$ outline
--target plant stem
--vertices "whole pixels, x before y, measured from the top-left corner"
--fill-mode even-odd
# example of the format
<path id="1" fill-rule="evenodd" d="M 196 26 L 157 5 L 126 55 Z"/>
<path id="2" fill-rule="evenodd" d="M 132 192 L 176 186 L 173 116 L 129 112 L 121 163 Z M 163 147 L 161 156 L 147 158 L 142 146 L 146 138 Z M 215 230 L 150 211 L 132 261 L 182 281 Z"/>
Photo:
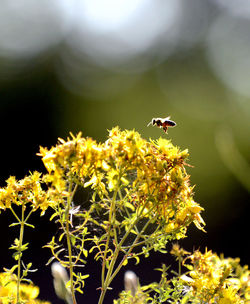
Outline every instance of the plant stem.
<path id="1" fill-rule="evenodd" d="M 137 235 L 133 243 L 130 247 L 126 255 L 129 256 L 132 251 L 136 245 L 141 236 L 144 232 L 148 225 L 150 224 L 151 220 L 150 218 L 146 223 L 143 228 Z M 120 270 L 123 265 L 124 260 L 125 256 L 124 257 L 115 270 L 112 274 L 110 278 L 109 283 L 110 284 Z M 130 232 L 131 230 L 134 227 L 131 227 Z M 122 245 L 123 244 L 121 244 L 120 249 Z M 119 255 L 119 252 L 118 253 Z"/>
<path id="2" fill-rule="evenodd" d="M 137 219 L 132 223 L 122 238 L 120 242 L 117 246 L 114 252 L 105 280 L 102 284 L 102 288 L 100 297 L 98 303 L 98 304 L 102 304 L 106 293 L 109 286 L 114 278 L 122 267 L 124 260 L 125 256 L 117 267 L 113 273 L 113 270 L 122 246 L 124 242 L 125 242 L 131 231 L 135 226 L 139 220 L 140 219 L 140 215 L 138 215 Z M 150 219 L 149 219 L 142 229 L 137 235 L 133 243 L 127 253 L 127 255 L 129 255 L 133 249 L 143 233 L 152 220 Z M 103 262 L 105 266 L 105 258 Z M 142 212 L 145 207 L 144 205 L 144 207 L 141 212 Z M 106 253 L 106 248 L 105 251 Z"/>
<path id="3" fill-rule="evenodd" d="M 178 273 L 180 277 L 181 275 L 181 267 L 183 259 L 182 257 L 179 257 L 178 264 Z"/>
<path id="4" fill-rule="evenodd" d="M 22 211 L 20 225 L 19 241 L 18 252 L 18 261 L 17 278 L 17 303 L 20 303 L 20 292 L 21 274 L 21 266 L 22 250 L 21 250 L 23 242 L 24 231 L 24 227 L 25 223 L 24 220 L 24 216 L 25 206 L 23 202 L 22 204 Z"/>
<path id="5" fill-rule="evenodd" d="M 105 279 L 105 273 L 106 263 L 107 253 L 109 245 L 111 230 L 112 222 L 115 216 L 115 203 L 117 194 L 117 190 L 116 190 L 113 195 L 110 208 L 109 217 L 109 225 L 107 234 L 107 239 L 106 241 L 104 254 L 102 266 L 101 283 L 102 283 L 101 294 L 98 303 L 99 304 L 103 303 L 104 297 L 106 293 L 107 289 L 109 285 L 107 283 L 107 278 L 109 274 L 109 270 L 108 271 Z M 114 259 L 114 257 L 113 256 L 110 266 L 109 264 L 109 269 Z"/>
<path id="6" fill-rule="evenodd" d="M 68 252 L 69 264 L 70 282 L 70 287 L 72 299 L 73 304 L 77 304 L 74 289 L 74 282 L 73 277 L 74 271 L 73 273 L 74 264 L 72 258 L 72 247 L 70 235 L 70 212 L 72 197 L 73 193 L 72 195 L 69 195 L 67 199 L 67 205 L 65 211 L 65 222 L 66 220 L 65 226 L 66 236 Z M 69 189 L 69 193 L 71 193 L 72 187 L 72 182 L 70 182 Z"/>
<path id="7" fill-rule="evenodd" d="M 104 254 L 102 266 L 102 276 L 101 280 L 102 282 L 101 293 L 99 299 L 98 304 L 102 304 L 106 293 L 109 286 L 112 281 L 121 268 L 124 262 L 125 256 L 114 271 L 113 271 L 119 254 L 122 246 L 131 232 L 131 230 L 135 227 L 137 223 L 140 219 L 143 212 L 146 207 L 147 203 L 146 202 L 139 212 L 137 218 L 129 227 L 119 243 L 117 243 L 116 231 L 114 227 L 115 245 L 115 250 L 113 254 L 112 259 L 109 265 L 108 270 L 105 278 L 105 273 L 107 253 L 110 239 L 110 235 L 113 223 L 115 223 L 116 211 L 115 203 L 117 194 L 120 194 L 120 198 L 122 201 L 122 197 L 119 191 L 119 185 L 113 195 L 111 203 L 109 215 L 109 225 L 107 233 L 107 237 Z M 137 229 L 138 234 L 133 243 L 127 253 L 126 256 L 130 254 L 143 233 L 151 221 L 150 219 L 139 233 Z"/>

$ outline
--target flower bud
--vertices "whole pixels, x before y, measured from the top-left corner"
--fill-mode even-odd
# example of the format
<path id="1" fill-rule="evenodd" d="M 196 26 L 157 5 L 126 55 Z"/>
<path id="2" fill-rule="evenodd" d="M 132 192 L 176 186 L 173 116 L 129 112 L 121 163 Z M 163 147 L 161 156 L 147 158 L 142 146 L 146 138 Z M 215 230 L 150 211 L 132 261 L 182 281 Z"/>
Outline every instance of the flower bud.
<path id="1" fill-rule="evenodd" d="M 69 278 L 66 269 L 58 262 L 54 262 L 51 266 L 51 272 L 54 279 L 53 282 L 55 291 L 58 297 L 63 300 L 67 303 L 70 304 L 72 303 L 70 290 L 66 286 L 66 285 L 69 280 Z"/>
<path id="2" fill-rule="evenodd" d="M 138 278 L 134 272 L 132 271 L 126 271 L 124 276 L 124 280 L 125 290 L 127 291 L 131 291 L 132 296 L 136 296 L 135 295 L 138 289 L 139 282 Z"/>

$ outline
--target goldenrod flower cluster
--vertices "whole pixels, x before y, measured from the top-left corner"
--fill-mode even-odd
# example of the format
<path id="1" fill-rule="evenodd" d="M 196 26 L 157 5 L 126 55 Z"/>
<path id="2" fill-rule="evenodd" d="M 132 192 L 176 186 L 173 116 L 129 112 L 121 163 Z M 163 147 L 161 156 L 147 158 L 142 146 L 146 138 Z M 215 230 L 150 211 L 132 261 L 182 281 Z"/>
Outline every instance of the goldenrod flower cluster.
<path id="1" fill-rule="evenodd" d="M 162 276 L 160 282 L 142 286 L 138 285 L 136 294 L 132 295 L 131 291 L 127 290 L 121 292 L 118 299 L 114 301 L 114 304 L 130 304 L 157 303 L 206 304 L 246 304 L 250 303 L 250 272 L 247 266 L 241 266 L 239 257 L 235 259 L 220 257 L 211 251 L 207 251 L 203 254 L 198 250 L 191 254 L 176 244 L 171 251 L 171 254 L 182 260 L 184 265 L 189 271 L 182 275 L 177 274 L 168 279 L 167 271 L 168 267 L 164 265 L 161 269 L 156 269 L 162 271 Z M 187 256 L 183 261 L 183 256 Z"/>
<path id="2" fill-rule="evenodd" d="M 12 204 L 30 203 L 33 208 L 39 208 L 44 212 L 48 207 L 58 203 L 63 203 L 65 198 L 69 195 L 68 182 L 70 178 L 84 187 L 91 187 L 97 193 L 100 198 L 108 198 L 111 192 L 122 189 L 126 191 L 126 199 L 122 202 L 132 209 L 143 206 L 145 215 L 155 216 L 166 221 L 166 232 L 178 231 L 181 238 L 185 233 L 185 229 L 192 221 L 201 230 L 204 223 L 199 213 L 203 210 L 193 199 L 192 188 L 189 184 L 189 178 L 184 167 L 188 154 L 187 150 L 181 151 L 168 140 L 160 138 L 156 141 L 149 142 L 144 139 L 136 131 L 121 131 L 116 127 L 110 131 L 108 140 L 101 144 L 89 138 L 84 138 L 79 134 L 66 141 L 59 139 L 60 143 L 49 150 L 45 148 L 40 149 L 40 155 L 48 171 L 47 175 L 42 176 L 36 171 L 18 182 L 14 177 L 10 177 L 5 188 L 0 189 L 0 209 L 10 208 Z M 47 191 L 43 190 L 42 183 L 50 184 Z"/>
<path id="3" fill-rule="evenodd" d="M 17 303 L 16 294 L 17 287 L 16 276 L 12 274 L 8 273 L 0 273 L 0 304 L 13 304 Z M 36 286 L 32 284 L 26 284 L 22 283 L 21 285 L 20 283 L 20 303 L 31 304 L 50 304 L 50 302 L 44 301 L 42 301 L 38 299 L 37 298 L 39 294 L 39 288 Z"/>
<path id="4" fill-rule="evenodd" d="M 144 215 L 149 217 L 153 216 L 165 221 L 165 231 L 170 233 L 174 231 L 179 233 L 179 238 L 185 235 L 186 228 L 192 221 L 201 230 L 204 223 L 199 213 L 203 210 L 193 199 L 192 188 L 189 184 L 189 177 L 185 170 L 185 161 L 189 155 L 187 150 L 182 151 L 173 145 L 169 140 L 161 138 L 156 141 L 147 141 L 134 131 L 122 131 L 117 127 L 109 131 L 109 138 L 103 143 L 98 143 L 90 138 L 83 138 L 80 134 L 65 141 L 61 139 L 59 144 L 49 150 L 45 148 L 40 148 L 40 154 L 48 171 L 47 180 L 51 182 L 55 190 L 67 196 L 67 181 L 71 179 L 85 187 L 91 187 L 100 199 L 99 204 L 106 208 L 110 208 L 110 195 L 116 191 L 123 192 L 122 203 L 132 210 L 138 210 L 142 206 Z"/>
<path id="5" fill-rule="evenodd" d="M 44 191 L 42 188 L 42 182 L 41 173 L 37 172 L 33 172 L 28 176 L 23 179 L 19 180 L 12 176 L 6 181 L 7 185 L 5 188 L 0 189 L 0 209 L 12 208 L 12 205 L 20 205 L 30 203 L 33 209 L 37 209 L 40 208 L 44 213 L 47 208 L 53 204 L 53 201 L 48 200 L 48 196 L 49 192 Z"/>
<path id="6" fill-rule="evenodd" d="M 192 295 L 195 303 L 220 304 L 242 304 L 250 302 L 250 272 L 247 266 L 242 267 L 239 263 L 240 262 L 239 258 L 234 259 L 230 258 L 225 259 L 225 258 L 219 256 L 211 251 L 206 251 L 203 255 L 200 251 L 196 251 L 187 258 L 190 259 L 190 264 L 184 265 L 190 269 L 188 275 L 181 276 L 181 280 L 189 286 L 189 290 L 188 293 Z"/>

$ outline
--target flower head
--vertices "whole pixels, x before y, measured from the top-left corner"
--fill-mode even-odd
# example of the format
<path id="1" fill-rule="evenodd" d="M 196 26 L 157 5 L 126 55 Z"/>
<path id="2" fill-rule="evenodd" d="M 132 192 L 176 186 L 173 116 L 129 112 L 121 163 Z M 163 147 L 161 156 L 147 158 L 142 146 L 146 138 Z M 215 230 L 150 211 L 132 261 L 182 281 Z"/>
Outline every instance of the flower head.
<path id="1" fill-rule="evenodd" d="M 18 181 L 15 177 L 11 177 L 5 182 L 7 183 L 6 187 L 0 189 L 0 208 L 5 210 L 7 208 L 11 208 L 12 204 L 17 205 L 25 204 L 30 203 L 33 209 L 37 209 L 39 208 L 44 212 L 48 207 L 52 203 L 48 201 L 47 192 L 42 189 L 42 182 L 41 173 L 35 171 L 34 173 L 30 173 L 30 175 Z"/>
<path id="2" fill-rule="evenodd" d="M 16 298 L 16 294 L 17 284 L 15 275 L 11 275 L 10 273 L 0 273 L 0 303 L 3 304 L 13 304 L 17 302 Z M 37 298 L 39 294 L 39 288 L 36 286 L 32 284 L 26 284 L 22 283 L 21 285 L 20 283 L 20 291 L 21 301 L 22 303 L 33 304 L 49 304 L 51 303 L 45 301 L 41 301 Z"/>
<path id="3" fill-rule="evenodd" d="M 186 259 L 189 259 L 191 263 L 185 264 L 189 270 L 189 275 L 183 275 L 180 279 L 184 282 L 191 288 L 190 293 L 194 298 L 199 300 L 199 303 L 203 303 L 236 304 L 242 304 L 249 300 L 250 280 L 250 272 L 246 266 L 242 267 L 239 263 L 239 259 L 234 259 L 230 258 L 226 259 L 222 256 L 220 257 L 211 251 L 207 251 L 203 254 L 197 250 Z"/>
<path id="4" fill-rule="evenodd" d="M 202 208 L 193 200 L 193 188 L 189 183 L 189 178 L 185 169 L 185 162 L 188 156 L 188 150 L 182 151 L 168 140 L 161 138 L 155 141 L 146 141 L 137 131 L 121 131 L 117 126 L 109 132 L 109 138 L 103 143 L 98 143 L 90 138 L 84 138 L 79 134 L 70 138 L 66 141 L 60 139 L 59 144 L 49 150 L 41 147 L 40 155 L 48 171 L 47 179 L 58 192 L 67 192 L 67 184 L 69 179 L 87 188 L 91 187 L 100 199 L 98 203 L 101 208 L 111 208 L 107 203 L 109 196 L 118 191 L 121 195 L 117 204 L 122 201 L 124 206 L 133 206 L 138 214 L 141 209 L 144 216 L 154 218 L 160 223 L 164 223 L 166 233 L 175 233 L 180 238 L 185 235 L 186 227 L 193 222 L 199 229 L 203 229 L 204 222 L 200 215 Z"/>

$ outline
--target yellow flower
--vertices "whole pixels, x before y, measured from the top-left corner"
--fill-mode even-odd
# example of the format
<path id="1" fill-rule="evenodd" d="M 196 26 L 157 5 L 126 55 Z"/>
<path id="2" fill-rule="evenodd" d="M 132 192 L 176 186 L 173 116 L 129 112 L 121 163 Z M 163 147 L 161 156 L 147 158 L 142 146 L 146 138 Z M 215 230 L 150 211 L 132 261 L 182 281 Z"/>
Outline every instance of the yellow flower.
<path id="1" fill-rule="evenodd" d="M 186 255 L 190 254 L 191 253 L 187 251 L 180 247 L 178 243 L 174 244 L 173 243 L 172 250 L 170 252 L 170 253 L 178 258 L 183 257 Z"/>
<path id="2" fill-rule="evenodd" d="M 59 139 L 59 144 L 49 150 L 45 148 L 40 148 L 40 155 L 48 172 L 47 178 L 49 190 L 51 186 L 56 192 L 66 193 L 69 179 L 84 187 L 91 187 L 101 198 L 107 197 L 109 192 L 125 190 L 127 203 L 136 208 L 142 207 L 142 215 L 156 220 L 165 224 L 164 231 L 170 233 L 175 233 L 180 238 L 185 236 L 186 227 L 193 222 L 199 229 L 203 229 L 204 222 L 200 214 L 203 209 L 193 200 L 192 188 L 189 184 L 189 177 L 185 170 L 185 161 L 188 156 L 188 150 L 182 151 L 168 140 L 161 138 L 155 141 L 148 141 L 142 138 L 138 132 L 126 130 L 122 131 L 116 127 L 109 131 L 109 136 L 105 143 L 98 143 L 90 138 L 83 138 L 81 133 L 66 140 Z M 107 202 L 99 204 L 108 209 Z"/>
<path id="3" fill-rule="evenodd" d="M 8 273 L 0 273 L 0 304 L 15 304 L 16 302 L 16 295 L 17 289 L 16 276 Z M 32 284 L 27 284 L 21 283 L 20 286 L 20 300 L 28 304 L 39 304 L 37 303 L 45 304 L 49 304 L 49 302 L 41 301 L 37 298 L 39 294 L 39 288 L 36 286 Z"/>
<path id="4" fill-rule="evenodd" d="M 0 208 L 5 210 L 6 208 L 10 208 L 12 203 L 15 203 L 17 200 L 17 193 L 15 193 L 16 184 L 16 180 L 15 177 L 12 176 L 6 181 L 7 185 L 5 188 L 0 189 Z"/>
<path id="5" fill-rule="evenodd" d="M 25 178 L 20 180 L 16 180 L 15 177 L 10 177 L 6 182 L 7 186 L 1 189 L 0 190 L 0 209 L 12 208 L 12 204 L 18 205 L 25 204 L 29 203 L 34 210 L 40 208 L 43 212 L 52 204 L 48 200 L 48 192 L 42 189 L 42 184 L 41 186 L 42 180 L 41 173 L 35 171 L 34 173 L 30 173 L 30 175 L 25 177 Z"/>
<path id="6" fill-rule="evenodd" d="M 191 264 L 185 264 L 190 270 L 189 275 L 181 276 L 181 280 L 191 287 L 191 292 L 193 297 L 205 302 L 208 303 L 231 304 L 231 303 L 240 304 L 247 303 L 247 298 L 245 293 L 247 284 L 250 284 L 249 272 L 247 268 L 239 266 L 239 259 L 233 259 L 231 258 L 225 259 L 210 251 L 207 251 L 203 254 L 197 250 L 187 258 L 191 260 Z M 243 284 L 242 280 L 243 276 L 245 279 Z"/>
<path id="7" fill-rule="evenodd" d="M 121 131 L 117 126 L 109 132 L 109 138 L 103 143 L 98 143 L 90 138 L 83 138 L 80 133 L 66 140 L 60 139 L 58 144 L 50 149 L 40 147 L 40 155 L 48 173 L 44 176 L 37 172 L 17 182 L 13 176 L 7 182 L 7 186 L 0 190 L 0 209 L 8 208 L 13 204 L 30 203 L 34 209 L 40 208 L 44 212 L 51 205 L 65 203 L 64 199 L 70 195 L 68 186 L 70 182 L 86 187 L 90 187 L 97 193 L 100 198 L 107 197 L 109 192 L 125 190 L 127 203 L 136 208 L 142 207 L 142 215 L 166 224 L 163 231 L 178 234 L 178 238 L 184 237 L 187 226 L 194 222 L 199 229 L 203 229 L 204 222 L 200 214 L 203 209 L 193 200 L 192 188 L 189 184 L 189 177 L 185 170 L 185 160 L 188 156 L 188 150 L 182 151 L 168 140 L 161 138 L 156 141 L 145 141 L 137 131 Z M 99 202 L 103 207 L 108 208 L 107 203 Z M 41 186 L 42 182 L 46 184 L 47 188 Z"/>
<path id="8" fill-rule="evenodd" d="M 218 300 L 218 304 L 239 304 L 244 303 L 237 294 L 237 290 L 232 287 L 227 287 L 229 288 L 223 289 L 222 288 L 221 293 L 220 297 L 222 297 Z"/>

